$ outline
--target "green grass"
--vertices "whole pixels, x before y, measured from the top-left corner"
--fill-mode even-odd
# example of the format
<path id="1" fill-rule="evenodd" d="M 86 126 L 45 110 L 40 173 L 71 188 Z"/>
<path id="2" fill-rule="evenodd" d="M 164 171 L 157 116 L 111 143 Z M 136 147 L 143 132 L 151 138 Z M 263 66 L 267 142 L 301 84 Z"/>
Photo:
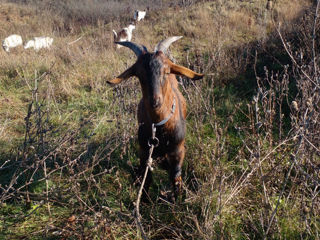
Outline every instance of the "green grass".
<path id="1" fill-rule="evenodd" d="M 55 42 L 52 50 L 47 52 L 17 51 L 11 54 L 0 52 L 0 166 L 4 164 L 5 169 L 0 169 L 0 239 L 141 239 L 132 215 L 138 187 L 133 185 L 136 169 L 139 164 L 138 153 L 136 108 L 141 95 L 138 79 L 133 78 L 114 88 L 108 86 L 105 81 L 116 76 L 134 63 L 135 58 L 133 53 L 124 48 L 117 51 L 113 48 L 111 30 L 126 24 L 111 16 L 122 11 L 116 7 L 98 22 L 98 13 L 84 24 L 80 25 L 81 15 L 73 19 L 59 12 L 51 16 L 49 8 L 42 27 L 38 22 L 42 14 L 34 9 L 33 0 L 29 6 L 4 3 L 2 10 L 11 16 L 12 23 L 0 18 L 4 29 L 22 30 L 24 36 L 46 34 L 54 36 Z M 291 132 L 290 111 L 287 103 L 283 102 L 284 115 L 284 136 L 279 138 L 277 118 L 271 130 L 263 126 L 258 134 L 249 119 L 255 121 L 253 97 L 257 91 L 256 70 L 259 77 L 263 78 L 265 65 L 270 71 L 284 73 L 283 65 L 288 63 L 288 58 L 274 32 L 274 26 L 265 9 L 265 1 L 250 2 L 229 0 L 224 3 L 220 1 L 199 3 L 188 6 L 174 5 L 158 14 L 158 4 L 149 14 L 148 18 L 138 24 L 134 36 L 134 41 L 145 45 L 150 49 L 165 36 L 184 35 L 183 39 L 171 46 L 171 54 L 178 63 L 205 74 L 205 78 L 193 84 L 183 79 L 184 84 L 181 88 L 188 104 L 186 147 L 187 151 L 183 168 L 184 190 L 175 206 L 159 200 L 160 193 L 171 189 L 168 173 L 155 164 L 154 177 L 150 192 L 152 203 L 141 205 L 142 223 L 150 239 L 259 239 L 263 238 L 292 162 L 290 155 L 295 151 L 295 141 L 289 141 L 286 145 L 276 146 Z M 319 232 L 319 205 L 312 201 L 312 183 L 304 180 L 304 175 L 294 169 L 290 174 L 267 239 L 315 239 Z M 277 15 L 291 28 L 293 19 L 310 4 L 305 1 L 289 1 L 282 0 L 276 6 Z M 297 90 L 293 80 L 289 84 L 289 103 L 295 98 Z M 29 118 L 31 126 L 28 132 L 28 141 L 24 140 L 26 132 L 26 122 Z M 313 204 L 312 212 L 305 212 L 301 206 Z M 12 197 L 3 191 L 12 182 Z M 259 121 L 266 121 L 266 113 L 261 111 Z M 27 203 L 26 193 L 27 189 L 30 193 L 31 202 Z M 78 14 L 89 11 L 86 4 Z M 32 100 L 33 104 L 28 118 L 28 107 Z M 259 161 L 265 159 L 260 168 L 256 168 Z M 70 45 L 66 44 L 81 37 L 79 41 Z M 28 188 L 23 185 L 32 178 Z M 7 32 L 0 31 L 1 37 Z M 49 174 L 46 182 L 45 171 Z M 38 86 L 37 95 L 33 91 Z M 264 106 L 261 100 L 260 109 Z M 309 184 L 306 188 L 302 183 Z M 274 109 L 278 111 L 279 104 Z"/>

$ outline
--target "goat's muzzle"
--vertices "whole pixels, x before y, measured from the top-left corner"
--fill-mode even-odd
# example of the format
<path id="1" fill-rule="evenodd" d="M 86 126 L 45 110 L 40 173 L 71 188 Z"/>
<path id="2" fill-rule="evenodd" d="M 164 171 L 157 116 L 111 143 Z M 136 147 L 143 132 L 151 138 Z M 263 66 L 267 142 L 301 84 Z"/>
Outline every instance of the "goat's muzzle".
<path id="1" fill-rule="evenodd" d="M 159 108 L 162 104 L 162 100 L 160 96 L 154 96 L 150 98 L 150 104 L 153 109 L 155 109 Z"/>

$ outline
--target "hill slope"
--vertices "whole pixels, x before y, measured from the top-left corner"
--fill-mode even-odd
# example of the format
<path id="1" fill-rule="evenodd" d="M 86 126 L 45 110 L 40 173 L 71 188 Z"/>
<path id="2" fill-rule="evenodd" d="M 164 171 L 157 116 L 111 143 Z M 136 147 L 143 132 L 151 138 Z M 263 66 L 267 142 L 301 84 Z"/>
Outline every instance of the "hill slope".
<path id="1" fill-rule="evenodd" d="M 314 117 L 318 112 L 316 95 L 310 99 L 312 87 L 304 82 L 305 77 L 290 60 L 276 30 L 279 22 L 292 52 L 305 54 L 301 61 L 307 64 L 312 63 L 312 51 L 307 47 L 308 31 L 312 31 L 314 14 L 311 1 L 277 1 L 272 11 L 266 10 L 266 1 L 162 1 L 151 8 L 145 20 L 137 24 L 133 40 L 151 49 L 163 38 L 175 35 L 184 37 L 171 46 L 171 57 L 180 64 L 204 73 L 206 78 L 196 83 L 191 83 L 184 79 L 179 79 L 181 89 L 188 102 L 187 135 L 187 154 L 183 168 L 184 192 L 176 205 L 161 201 L 159 196 L 170 187 L 166 172 L 156 166 L 150 195 L 153 202 L 141 207 L 144 228 L 151 239 L 212 239 L 216 237 L 230 239 L 280 239 L 316 238 L 319 234 L 319 220 L 320 207 L 317 199 L 318 173 L 315 167 L 319 159 L 317 135 L 319 124 L 306 118 L 312 106 Z M 16 1 L 0 3 L 0 39 L 17 32 L 26 40 L 38 35 L 54 37 L 53 49 L 36 52 L 16 48 L 10 55 L 0 50 L 0 214 L 0 238 L 61 239 L 141 239 L 132 214 L 138 190 L 133 184 L 138 163 L 136 133 L 136 107 L 141 95 L 138 81 L 133 79 L 111 89 L 105 82 L 121 72 L 136 60 L 128 49 L 115 50 L 111 31 L 125 26 L 131 21 L 135 7 L 149 7 L 145 1 L 137 1 L 125 10 L 126 2 L 97 1 L 94 7 L 90 1 L 59 1 L 51 2 L 34 0 L 23 3 Z M 300 121 L 311 123 L 307 137 L 310 144 L 299 137 L 299 126 L 307 126 Z M 297 109 L 290 105 L 294 99 Z M 298 86 L 304 83 L 305 92 Z M 67 6 L 64 12 L 61 6 Z"/>

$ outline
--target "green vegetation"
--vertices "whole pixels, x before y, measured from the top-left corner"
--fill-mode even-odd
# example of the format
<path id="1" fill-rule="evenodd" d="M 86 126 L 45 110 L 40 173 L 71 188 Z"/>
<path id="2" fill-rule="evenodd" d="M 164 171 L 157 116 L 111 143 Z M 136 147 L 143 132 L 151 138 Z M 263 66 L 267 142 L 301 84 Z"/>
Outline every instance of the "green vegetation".
<path id="1" fill-rule="evenodd" d="M 113 46 L 112 30 L 125 26 L 132 20 L 133 10 L 150 7 L 146 19 L 138 24 L 133 34 L 133 41 L 152 49 L 156 43 L 166 37 L 176 35 L 185 36 L 170 47 L 171 55 L 180 64 L 205 74 L 205 79 L 195 82 L 179 78 L 180 88 L 188 103 L 186 154 L 183 170 L 184 191 L 176 205 L 161 200 L 162 193 L 170 190 L 167 173 L 155 164 L 154 179 L 150 194 L 153 203 L 141 205 L 142 223 L 149 239 L 318 239 L 320 232 L 319 170 L 320 148 L 319 44 L 319 20 L 314 16 L 319 7 L 309 0 L 276 0 L 272 10 L 266 10 L 266 0 L 248 1 L 227 0 L 207 1 L 75 1 L 6 0 L 0 4 L 0 39 L 16 32 L 26 39 L 44 35 L 54 37 L 53 49 L 36 52 L 16 48 L 9 54 L 0 50 L 0 239 L 142 239 L 132 214 L 137 196 L 138 186 L 133 185 L 139 160 L 138 156 L 136 108 L 141 95 L 138 80 L 131 79 L 114 88 L 106 85 L 106 79 L 111 79 L 135 61 L 131 52 L 124 48 L 117 50 Z"/>

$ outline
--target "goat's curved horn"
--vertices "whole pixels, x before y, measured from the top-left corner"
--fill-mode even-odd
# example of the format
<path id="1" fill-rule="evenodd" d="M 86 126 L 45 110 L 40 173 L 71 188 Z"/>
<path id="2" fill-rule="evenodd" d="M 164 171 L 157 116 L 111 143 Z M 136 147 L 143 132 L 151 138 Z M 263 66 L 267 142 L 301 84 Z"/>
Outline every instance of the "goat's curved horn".
<path id="1" fill-rule="evenodd" d="M 172 36 L 174 37 L 170 37 L 159 42 L 156 46 L 154 50 L 155 52 L 157 51 L 161 51 L 166 54 L 167 50 L 172 43 L 182 38 L 182 36 Z"/>
<path id="2" fill-rule="evenodd" d="M 130 49 L 135 53 L 137 57 L 138 57 L 144 53 L 147 52 L 147 48 L 145 46 L 137 44 L 132 42 L 126 41 L 122 42 L 114 42 L 117 44 L 122 45 L 129 48 Z"/>

